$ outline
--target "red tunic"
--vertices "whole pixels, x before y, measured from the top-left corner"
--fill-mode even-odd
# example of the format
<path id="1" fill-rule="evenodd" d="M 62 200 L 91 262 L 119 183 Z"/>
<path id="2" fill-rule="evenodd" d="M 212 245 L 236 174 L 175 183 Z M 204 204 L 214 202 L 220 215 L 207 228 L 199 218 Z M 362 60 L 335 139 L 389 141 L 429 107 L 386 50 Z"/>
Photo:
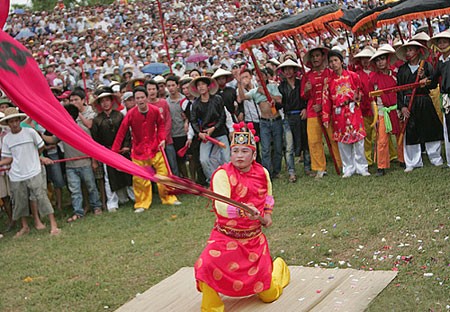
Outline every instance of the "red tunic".
<path id="1" fill-rule="evenodd" d="M 359 75 L 362 85 L 362 92 L 363 92 L 361 101 L 360 106 L 363 117 L 366 117 L 373 116 L 373 114 L 371 106 L 371 100 L 369 97 L 369 75 L 372 74 L 366 72 L 362 69 L 360 69 L 355 72 Z"/>
<path id="2" fill-rule="evenodd" d="M 266 237 L 261 231 L 260 220 L 251 220 L 245 217 L 228 218 L 218 213 L 215 205 L 215 210 L 217 218 L 206 247 L 195 264 L 195 276 L 197 281 L 202 281 L 218 292 L 228 296 L 238 297 L 251 295 L 261 292 L 270 288 L 272 272 L 272 262 Z M 269 182 L 264 168 L 259 164 L 254 162 L 249 172 L 241 172 L 230 163 L 222 165 L 213 175 L 212 180 L 214 180 L 216 173 L 221 170 L 225 170 L 227 174 L 231 192 L 230 198 L 245 203 L 251 203 L 264 215 L 264 208 L 267 203 Z M 247 233 L 247 238 L 235 238 L 243 233 Z"/>
<path id="3" fill-rule="evenodd" d="M 320 72 L 312 70 L 304 74 L 301 84 L 301 97 L 307 101 L 307 118 L 313 118 L 319 116 L 313 109 L 313 105 L 318 104 L 322 104 L 323 99 L 322 96 L 324 81 L 332 72 L 328 67 Z M 309 81 L 312 87 L 307 94 L 304 92 L 305 84 Z"/>
<path id="4" fill-rule="evenodd" d="M 133 107 L 126 115 L 123 120 L 118 131 L 112 147 L 113 152 L 119 152 L 127 131 L 131 126 L 132 140 L 132 147 L 131 158 L 139 160 L 145 160 L 153 158 L 158 151 L 158 146 L 161 141 L 165 139 L 166 135 L 163 116 L 160 113 L 158 108 L 152 105 L 148 104 L 148 112 L 144 114 L 140 113 L 137 106 Z"/>
<path id="5" fill-rule="evenodd" d="M 354 95 L 362 90 L 361 80 L 357 74 L 344 69 L 340 77 L 333 72 L 329 78 L 325 82 L 326 86 L 323 93 L 324 99 L 322 122 L 329 122 L 333 119 L 333 139 L 338 142 L 346 144 L 352 144 L 361 140 L 366 136 L 361 110 L 358 104 L 354 103 Z"/>
<path id="6" fill-rule="evenodd" d="M 370 91 L 378 90 L 382 90 L 387 88 L 394 87 L 398 84 L 394 76 L 385 74 L 378 72 L 372 72 L 370 76 L 369 85 Z M 397 104 L 397 93 L 389 93 L 381 95 L 382 104 L 386 107 L 390 107 Z M 388 113 L 391 121 L 392 127 L 392 133 L 397 135 L 400 131 L 399 121 L 398 117 L 397 110 L 394 110 Z M 376 99 L 371 98 L 371 101 L 376 101 Z"/>

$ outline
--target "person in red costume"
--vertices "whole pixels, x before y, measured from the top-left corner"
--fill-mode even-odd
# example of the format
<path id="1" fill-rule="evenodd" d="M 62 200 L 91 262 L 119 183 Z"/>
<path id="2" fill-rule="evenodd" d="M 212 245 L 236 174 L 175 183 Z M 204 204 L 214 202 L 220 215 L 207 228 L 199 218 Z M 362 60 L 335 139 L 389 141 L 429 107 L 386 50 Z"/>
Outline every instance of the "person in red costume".
<path id="1" fill-rule="evenodd" d="M 128 152 L 130 148 L 122 147 L 122 143 L 129 128 L 131 128 L 132 140 L 131 158 L 134 163 L 144 167 L 151 166 L 155 169 L 156 173 L 164 176 L 168 176 L 168 170 L 162 154 L 161 149 L 164 149 L 166 136 L 164 120 L 158 108 L 148 103 L 148 91 L 143 87 L 137 86 L 133 91 L 136 103 L 136 106 L 129 111 L 123 120 L 118 131 L 112 147 L 113 152 Z M 135 194 L 135 203 L 134 208 L 136 213 L 141 213 L 148 209 L 152 202 L 152 195 L 151 182 L 137 176 L 133 176 L 133 187 Z M 175 195 L 169 194 L 165 186 L 158 184 L 158 190 L 162 204 L 177 205 L 181 204 Z"/>
<path id="2" fill-rule="evenodd" d="M 259 138 L 254 136 L 255 131 L 252 122 L 246 125 L 242 122 L 234 125 L 234 130 L 231 146 L 231 162 L 220 166 L 213 174 L 211 183 L 212 191 L 246 204 L 254 213 L 250 214 L 241 209 L 218 201 L 214 201 L 214 211 L 216 215 L 216 220 L 207 245 L 200 256 L 195 265 L 195 276 L 197 284 L 197 289 L 203 293 L 203 297 L 201 310 L 218 312 L 225 310 L 224 304 L 220 297 L 219 293 L 227 296 L 240 297 L 257 294 L 262 301 L 268 303 L 277 300 L 282 293 L 283 289 L 290 282 L 290 272 L 283 259 L 279 258 L 272 261 L 266 237 L 262 232 L 262 226 L 269 228 L 272 224 L 272 211 L 274 204 L 271 181 L 268 171 L 256 161 L 256 143 Z"/>
<path id="3" fill-rule="evenodd" d="M 327 66 L 327 54 L 330 49 L 319 46 L 311 49 L 304 57 L 304 64 L 311 69 L 303 77 L 301 83 L 301 97 L 307 101 L 307 135 L 311 161 L 311 166 L 312 170 L 316 171 L 316 178 L 321 179 L 326 173 L 326 160 L 323 142 L 323 132 L 321 128 L 322 119 L 323 99 L 322 95 L 324 86 L 324 80 L 331 75 L 331 71 Z M 325 130 L 331 142 L 333 153 L 336 158 L 337 165 L 341 167 L 341 160 L 336 142 L 332 140 L 332 131 L 331 127 L 326 127 Z"/>
<path id="4" fill-rule="evenodd" d="M 360 106 L 364 121 L 364 124 L 366 132 L 366 136 L 364 140 L 364 144 L 365 156 L 367 160 L 369 166 L 373 164 L 374 160 L 373 155 L 373 146 L 375 138 L 375 133 L 374 128 L 370 127 L 373 122 L 374 117 L 372 111 L 371 105 L 369 97 L 369 77 L 372 72 L 373 68 L 373 64 L 369 61 L 375 52 L 375 49 L 370 46 L 366 46 L 364 49 L 353 57 L 353 61 L 356 69 L 355 71 L 359 76 L 361 80 L 362 86 L 362 97 Z"/>
<path id="5" fill-rule="evenodd" d="M 329 65 L 333 72 L 325 81 L 323 96 L 324 100 L 322 121 L 326 128 L 332 120 L 333 135 L 333 139 L 338 142 L 339 150 L 343 166 L 343 178 L 347 178 L 351 176 L 355 173 L 365 176 L 369 176 L 367 161 L 364 154 L 364 138 L 366 134 L 361 110 L 359 105 L 362 97 L 362 85 L 359 77 L 356 73 L 343 69 L 343 55 L 336 51 L 329 51 L 328 58 Z"/>
<path id="6" fill-rule="evenodd" d="M 397 97 L 396 93 L 388 93 L 371 99 L 375 116 L 377 116 L 376 124 L 377 134 L 376 148 L 377 162 L 377 176 L 383 176 L 385 173 L 385 169 L 390 168 L 389 138 L 391 133 L 397 136 L 400 134 L 400 128 L 397 110 Z M 380 49 L 371 57 L 370 62 L 376 66 L 376 71 L 370 74 L 369 87 L 370 91 L 381 90 L 396 86 L 397 82 L 395 77 L 390 69 L 390 65 L 396 61 L 395 53 L 385 49 Z M 401 163 L 403 160 L 402 145 L 400 143 L 397 153 Z"/>

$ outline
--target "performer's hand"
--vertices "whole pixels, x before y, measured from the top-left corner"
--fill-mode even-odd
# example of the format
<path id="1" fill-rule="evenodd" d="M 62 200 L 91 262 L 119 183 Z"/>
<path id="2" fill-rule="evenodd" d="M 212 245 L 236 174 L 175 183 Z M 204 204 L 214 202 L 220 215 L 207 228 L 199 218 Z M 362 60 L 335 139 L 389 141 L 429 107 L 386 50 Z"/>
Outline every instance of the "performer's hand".
<path id="1" fill-rule="evenodd" d="M 410 117 L 410 113 L 407 107 L 403 107 L 401 110 L 402 114 L 404 117 L 404 118 L 408 118 Z"/>
<path id="2" fill-rule="evenodd" d="M 328 122 L 323 122 L 323 126 L 326 128 L 328 128 L 329 124 Z"/>
<path id="3" fill-rule="evenodd" d="M 264 219 L 264 223 L 263 226 L 267 228 L 271 226 L 273 222 L 272 221 L 272 215 L 270 214 L 266 214 L 263 219 Z"/>
<path id="4" fill-rule="evenodd" d="M 207 129 L 207 135 L 210 136 L 211 136 L 215 129 L 216 129 L 213 125 L 213 127 Z"/>
<path id="5" fill-rule="evenodd" d="M 97 161 L 93 159 L 92 162 L 92 164 L 91 165 L 93 170 L 96 170 L 98 167 L 99 166 Z"/>
<path id="6" fill-rule="evenodd" d="M 188 139 L 185 144 L 185 146 L 186 146 L 190 147 L 192 143 L 192 139 Z"/>
<path id="7" fill-rule="evenodd" d="M 54 164 L 54 161 L 52 159 L 45 157 L 41 156 L 40 159 L 41 163 L 44 165 L 49 165 Z"/>
<path id="8" fill-rule="evenodd" d="M 305 109 L 303 109 L 300 114 L 301 119 L 304 120 L 307 118 L 307 110 Z"/>
<path id="9" fill-rule="evenodd" d="M 259 210 L 251 203 L 247 203 L 246 205 L 253 211 L 253 214 L 248 213 L 246 212 L 247 217 L 251 220 L 257 220 L 259 218 L 260 214 Z"/>
<path id="10" fill-rule="evenodd" d="M 130 152 L 130 148 L 128 147 L 123 147 L 119 152 L 120 154 L 124 154 Z"/>
<path id="11" fill-rule="evenodd" d="M 423 87 L 427 85 L 428 81 L 428 79 L 426 78 L 424 78 L 419 81 L 421 85 L 421 87 Z"/>
<path id="12" fill-rule="evenodd" d="M 420 79 L 423 79 L 425 74 L 425 70 L 424 67 L 420 67 L 422 68 L 419 68 L 418 73 Z"/>
<path id="13" fill-rule="evenodd" d="M 158 148 L 160 149 L 164 149 L 165 148 L 165 144 L 166 142 L 167 141 L 163 140 L 159 143 Z"/>
<path id="14" fill-rule="evenodd" d="M 322 105 L 318 104 L 316 104 L 312 106 L 314 111 L 317 113 L 322 111 Z"/>
<path id="15" fill-rule="evenodd" d="M 306 83 L 304 89 L 304 93 L 308 93 L 312 88 L 311 82 L 309 81 L 307 82 Z"/>
<path id="16" fill-rule="evenodd" d="M 199 138 L 203 141 L 206 141 L 206 137 L 205 139 L 206 133 L 201 132 L 198 134 Z"/>

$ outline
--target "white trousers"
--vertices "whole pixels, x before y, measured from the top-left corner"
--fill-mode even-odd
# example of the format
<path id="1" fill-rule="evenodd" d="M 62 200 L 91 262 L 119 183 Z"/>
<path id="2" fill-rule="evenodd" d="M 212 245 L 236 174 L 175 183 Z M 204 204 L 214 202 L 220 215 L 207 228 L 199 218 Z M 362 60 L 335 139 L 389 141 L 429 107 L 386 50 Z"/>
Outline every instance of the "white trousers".
<path id="1" fill-rule="evenodd" d="M 447 131 L 446 119 L 444 115 L 443 122 L 444 120 L 443 129 L 444 135 L 445 153 L 447 165 L 448 166 L 450 167 L 450 144 Z"/>
<path id="2" fill-rule="evenodd" d="M 406 139 L 404 139 L 404 156 L 405 164 L 407 168 L 416 168 L 423 167 L 421 148 L 420 144 L 410 145 L 406 145 Z M 428 157 L 431 163 L 435 166 L 439 166 L 443 164 L 443 160 L 441 156 L 441 141 L 434 141 L 432 142 L 426 142 L 425 146 Z"/>
<path id="3" fill-rule="evenodd" d="M 368 164 L 365 156 L 364 147 L 364 139 L 352 144 L 346 144 L 338 142 L 338 146 L 342 161 L 343 167 L 343 175 L 348 176 L 352 175 L 355 173 L 362 174 L 368 171 Z"/>
<path id="4" fill-rule="evenodd" d="M 128 198 L 129 198 L 133 201 L 135 201 L 134 192 L 131 186 L 124 188 L 121 189 L 116 192 L 112 191 L 110 186 L 107 168 L 106 164 L 103 164 L 104 172 L 105 187 L 105 191 L 107 199 L 107 208 L 108 210 L 112 209 L 116 209 L 119 208 L 119 202 L 122 204 L 128 202 Z"/>
<path id="5" fill-rule="evenodd" d="M 107 200 L 107 208 L 108 210 L 113 209 L 117 209 L 119 206 L 119 198 L 117 194 L 117 193 L 112 191 L 110 186 L 108 173 L 106 164 L 103 164 L 104 173 L 105 189 Z"/>

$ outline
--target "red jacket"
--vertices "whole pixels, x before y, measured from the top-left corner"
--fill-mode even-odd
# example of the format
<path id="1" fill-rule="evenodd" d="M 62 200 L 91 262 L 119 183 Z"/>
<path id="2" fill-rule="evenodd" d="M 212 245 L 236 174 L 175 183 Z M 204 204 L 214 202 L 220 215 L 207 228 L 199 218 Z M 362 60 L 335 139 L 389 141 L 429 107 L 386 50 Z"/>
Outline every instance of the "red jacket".
<path id="1" fill-rule="evenodd" d="M 119 151 L 128 129 L 131 128 L 132 138 L 132 147 L 131 158 L 139 160 L 145 160 L 153 158 L 158 151 L 158 146 L 161 141 L 165 140 L 166 136 L 165 126 L 165 122 L 157 107 L 156 107 L 148 103 L 148 111 L 146 114 L 140 113 L 137 106 L 131 109 L 124 118 L 121 124 L 113 144 L 112 149 L 115 153 Z"/>
<path id="2" fill-rule="evenodd" d="M 323 101 L 322 93 L 323 93 L 324 80 L 331 74 L 331 69 L 326 68 L 320 72 L 312 70 L 304 74 L 301 84 L 301 97 L 307 101 L 307 118 L 313 118 L 319 116 L 313 109 L 313 105 L 318 104 L 323 105 L 322 101 Z M 304 93 L 305 85 L 309 81 L 312 86 L 308 93 Z"/>

